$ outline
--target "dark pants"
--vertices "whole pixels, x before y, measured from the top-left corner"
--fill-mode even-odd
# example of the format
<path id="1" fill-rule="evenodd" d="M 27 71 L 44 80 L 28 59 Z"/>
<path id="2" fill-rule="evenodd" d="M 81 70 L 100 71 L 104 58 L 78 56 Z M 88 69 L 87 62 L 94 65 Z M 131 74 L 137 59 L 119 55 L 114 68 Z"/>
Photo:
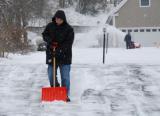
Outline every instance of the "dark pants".
<path id="1" fill-rule="evenodd" d="M 126 42 L 126 49 L 130 49 L 131 47 L 131 42 Z"/>

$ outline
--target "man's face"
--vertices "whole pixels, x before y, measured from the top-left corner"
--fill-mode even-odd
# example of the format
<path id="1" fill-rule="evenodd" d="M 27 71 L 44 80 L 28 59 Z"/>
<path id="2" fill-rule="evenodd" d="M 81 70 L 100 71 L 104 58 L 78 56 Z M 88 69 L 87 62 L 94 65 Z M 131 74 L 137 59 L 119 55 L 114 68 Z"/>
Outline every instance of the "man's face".
<path id="1" fill-rule="evenodd" d="M 57 18 L 56 16 L 55 20 L 57 25 L 61 25 L 64 21 L 60 18 Z"/>

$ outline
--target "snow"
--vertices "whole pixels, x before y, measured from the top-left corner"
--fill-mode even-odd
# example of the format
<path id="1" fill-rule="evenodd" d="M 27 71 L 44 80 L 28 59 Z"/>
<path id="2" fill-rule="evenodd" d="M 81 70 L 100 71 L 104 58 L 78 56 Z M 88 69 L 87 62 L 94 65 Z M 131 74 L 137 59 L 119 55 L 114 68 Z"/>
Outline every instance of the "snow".
<path id="1" fill-rule="evenodd" d="M 106 32 L 105 35 L 107 40 L 107 32 L 109 36 L 108 35 L 109 43 L 109 47 L 123 47 L 125 46 L 124 39 L 125 33 L 124 33 L 112 26 L 106 25 L 100 25 L 96 27 L 87 31 L 88 32 L 81 33 L 77 33 L 75 36 L 74 46 L 79 48 L 90 47 L 88 48 L 97 47 L 102 47 L 103 43 L 103 39 L 104 35 L 103 28 L 106 28 Z"/>
<path id="2" fill-rule="evenodd" d="M 39 35 L 30 31 L 26 32 L 28 33 L 28 38 L 31 42 L 33 45 L 37 45 L 39 43 L 43 41 L 42 38 L 43 37 Z"/>
<path id="3" fill-rule="evenodd" d="M 94 26 L 105 24 L 105 23 L 107 19 L 107 13 L 100 13 L 93 17 L 94 16 L 85 15 L 79 14 L 81 13 L 75 12 L 76 11 L 72 8 L 66 8 L 68 9 L 63 9 L 65 12 L 67 17 L 67 21 L 72 25 L 87 26 Z"/>
<path id="4" fill-rule="evenodd" d="M 71 103 L 66 103 L 61 101 L 49 102 L 41 102 L 41 88 L 44 87 L 49 86 L 47 75 L 47 66 L 45 63 L 45 52 L 33 52 L 26 55 L 10 54 L 8 59 L 0 58 L 0 116 L 71 116 L 89 116 L 87 115 L 96 116 L 159 116 L 160 114 L 160 69 L 160 49 L 153 47 L 144 47 L 136 49 L 125 49 L 125 47 L 123 39 L 125 35 L 113 27 L 107 26 L 107 30 L 110 34 L 111 38 L 117 38 L 112 40 L 116 41 L 123 47 L 117 48 L 109 48 L 105 58 L 105 64 L 102 64 L 102 48 L 100 47 L 96 36 L 103 37 L 102 27 L 90 31 L 82 34 L 76 34 L 73 49 L 73 60 L 71 72 Z M 29 32 L 29 36 L 33 43 L 40 37 L 32 32 Z M 59 74 L 58 77 L 60 80 Z"/>
<path id="5" fill-rule="evenodd" d="M 70 7 L 72 8 L 60 9 L 57 10 L 64 10 L 64 12 L 65 12 L 68 23 L 75 26 L 94 26 L 106 24 L 105 23 L 108 17 L 107 12 L 105 13 L 100 13 L 95 16 L 88 15 L 84 15 L 79 13 L 75 11 L 75 8 L 74 8 Z M 39 27 L 46 26 L 46 25 L 48 22 L 48 20 L 47 19 L 43 19 L 33 18 L 34 19 L 30 20 L 28 25 L 31 26 Z M 52 12 L 52 14 L 53 16 L 50 17 L 53 17 L 54 15 L 56 11 L 53 7 Z M 51 21 L 50 19 L 49 21 Z"/>
<path id="6" fill-rule="evenodd" d="M 160 64 L 159 57 L 160 52 L 159 48 L 152 48 L 147 47 L 149 48 L 142 48 L 132 49 L 128 50 L 123 48 L 109 48 L 106 57 L 106 62 L 108 65 L 121 64 L 145 64 L 158 65 Z M 75 61 L 73 59 L 73 62 L 83 63 L 86 64 L 90 63 L 91 64 L 101 64 L 102 62 L 102 56 L 103 52 L 102 48 L 83 48 L 81 49 L 76 49 L 74 53 Z M 81 57 L 81 56 L 83 56 L 82 60 Z M 84 59 L 86 60 L 83 60 Z"/>
<path id="7" fill-rule="evenodd" d="M 133 116 L 137 115 L 144 116 L 159 116 L 160 112 L 159 113 L 160 107 L 159 108 L 160 99 L 159 101 L 160 93 L 160 77 L 159 79 L 160 63 L 159 59 L 160 49 L 158 48 L 143 48 L 126 50 L 125 48 L 109 48 L 107 53 L 106 58 L 105 64 L 102 64 L 102 48 L 79 48 L 73 47 L 73 61 L 71 75 L 71 103 L 67 103 L 59 101 L 49 103 L 41 102 L 40 98 L 41 94 L 41 88 L 45 86 L 49 86 L 47 75 L 47 65 L 45 65 L 45 52 L 37 52 L 31 53 L 27 55 L 10 55 L 9 59 L 1 59 L 0 64 L 0 106 L 0 115 L 5 116 L 12 116 L 13 114 L 16 116 L 38 116 L 36 115 L 45 116 L 86 116 L 90 115 L 95 116 L 104 116 L 108 115 L 113 116 L 117 116 L 121 115 L 126 116 Z"/>
<path id="8" fill-rule="evenodd" d="M 34 27 L 41 27 L 46 25 L 47 21 L 46 19 L 37 18 L 34 18 L 30 19 L 30 20 L 28 24 L 28 26 L 32 26 L 31 27 L 33 26 Z"/>

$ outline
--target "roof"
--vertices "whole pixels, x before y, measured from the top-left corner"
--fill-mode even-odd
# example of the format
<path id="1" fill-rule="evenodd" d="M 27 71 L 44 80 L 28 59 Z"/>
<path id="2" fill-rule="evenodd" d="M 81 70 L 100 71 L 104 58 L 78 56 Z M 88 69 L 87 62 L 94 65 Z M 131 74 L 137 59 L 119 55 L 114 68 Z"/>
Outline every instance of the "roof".
<path id="1" fill-rule="evenodd" d="M 128 0 L 122 0 L 121 2 L 108 13 L 108 15 L 106 23 L 108 23 L 109 24 L 112 19 L 113 15 L 115 14 L 125 5 Z"/>
<path id="2" fill-rule="evenodd" d="M 122 0 L 118 5 L 109 12 L 108 16 L 112 16 L 117 12 L 125 5 L 128 0 Z"/>

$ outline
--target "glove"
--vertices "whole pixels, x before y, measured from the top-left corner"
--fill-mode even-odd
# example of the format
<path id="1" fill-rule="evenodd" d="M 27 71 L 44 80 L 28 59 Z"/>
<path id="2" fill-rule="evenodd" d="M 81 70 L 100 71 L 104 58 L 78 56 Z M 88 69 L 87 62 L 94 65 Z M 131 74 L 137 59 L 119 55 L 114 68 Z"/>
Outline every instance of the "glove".
<path id="1" fill-rule="evenodd" d="M 53 49 L 51 53 L 53 58 L 54 57 L 55 57 L 59 59 L 63 58 L 64 55 L 62 50 L 60 48 L 56 48 L 55 51 Z"/>
<path id="2" fill-rule="evenodd" d="M 57 48 L 58 47 L 58 43 L 57 42 L 53 42 L 50 47 L 52 49 Z"/>

